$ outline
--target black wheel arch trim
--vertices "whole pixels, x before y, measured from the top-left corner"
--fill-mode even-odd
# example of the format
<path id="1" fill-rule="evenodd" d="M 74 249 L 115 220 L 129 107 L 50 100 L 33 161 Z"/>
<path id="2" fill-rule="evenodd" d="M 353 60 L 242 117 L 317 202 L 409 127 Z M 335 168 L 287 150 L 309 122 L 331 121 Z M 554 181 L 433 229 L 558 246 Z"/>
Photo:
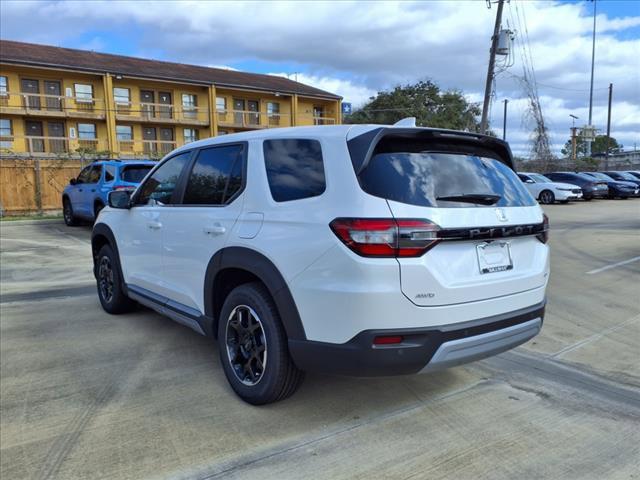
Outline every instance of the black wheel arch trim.
<path id="1" fill-rule="evenodd" d="M 206 333 L 216 337 L 218 321 L 217 314 L 221 309 L 223 305 L 217 304 L 215 292 L 217 278 L 225 269 L 237 269 L 244 270 L 258 278 L 265 286 L 271 295 L 275 303 L 285 330 L 289 339 L 300 340 L 306 340 L 306 334 L 295 302 L 284 278 L 276 266 L 264 255 L 254 250 L 243 247 L 226 247 L 217 252 L 209 261 L 206 272 L 204 286 L 204 296 L 205 318 L 210 319 L 210 324 L 206 326 Z"/>
<path id="2" fill-rule="evenodd" d="M 98 241 L 99 237 L 103 237 L 106 238 L 107 242 L 112 248 L 116 256 L 118 272 L 123 283 L 122 287 L 125 294 L 127 294 L 126 283 L 124 282 L 124 278 L 121 267 L 118 246 L 112 231 L 106 224 L 98 223 L 93 227 L 91 240 L 94 276 L 97 280 L 97 256 L 99 252 Z"/>

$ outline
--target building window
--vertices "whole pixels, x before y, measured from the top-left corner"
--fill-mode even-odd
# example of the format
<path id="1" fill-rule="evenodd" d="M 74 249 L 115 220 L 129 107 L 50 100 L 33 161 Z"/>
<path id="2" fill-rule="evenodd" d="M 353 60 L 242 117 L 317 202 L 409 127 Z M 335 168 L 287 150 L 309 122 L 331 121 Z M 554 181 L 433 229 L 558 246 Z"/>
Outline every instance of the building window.
<path id="1" fill-rule="evenodd" d="M 182 101 L 183 113 L 186 118 L 197 118 L 197 96 L 194 94 L 182 94 Z"/>
<path id="2" fill-rule="evenodd" d="M 185 109 L 188 108 L 193 108 L 197 107 L 197 96 L 193 94 L 182 94 L 182 104 Z"/>
<path id="3" fill-rule="evenodd" d="M 184 140 L 184 144 L 189 143 L 198 140 L 198 131 L 197 129 L 189 128 L 185 128 L 183 132 Z"/>
<path id="4" fill-rule="evenodd" d="M 75 96 L 77 102 L 86 103 L 93 103 L 93 86 L 89 84 L 74 84 Z"/>
<path id="5" fill-rule="evenodd" d="M 5 149 L 11 149 L 13 144 L 12 129 L 12 124 L 10 119 L 2 118 L 0 121 L 0 148 Z"/>
<path id="6" fill-rule="evenodd" d="M 93 140 L 97 138 L 96 131 L 96 124 L 88 124 L 78 123 L 78 138 L 82 140 Z"/>
<path id="7" fill-rule="evenodd" d="M 280 104 L 277 102 L 267 102 L 267 110 L 269 125 L 280 125 Z"/>
<path id="8" fill-rule="evenodd" d="M 117 125 L 116 128 L 117 141 L 129 141 L 133 140 L 132 130 L 132 126 L 122 125 Z"/>
<path id="9" fill-rule="evenodd" d="M 216 100 L 216 109 L 218 112 L 222 112 L 226 111 L 226 98 L 224 97 L 217 97 Z"/>
<path id="10" fill-rule="evenodd" d="M 0 96 L 4 97 L 9 95 L 8 94 L 8 77 L 4 76 L 0 76 Z"/>
<path id="11" fill-rule="evenodd" d="M 113 89 L 114 99 L 115 103 L 126 104 L 127 106 L 130 102 L 130 89 L 126 88 L 121 88 L 117 87 Z"/>

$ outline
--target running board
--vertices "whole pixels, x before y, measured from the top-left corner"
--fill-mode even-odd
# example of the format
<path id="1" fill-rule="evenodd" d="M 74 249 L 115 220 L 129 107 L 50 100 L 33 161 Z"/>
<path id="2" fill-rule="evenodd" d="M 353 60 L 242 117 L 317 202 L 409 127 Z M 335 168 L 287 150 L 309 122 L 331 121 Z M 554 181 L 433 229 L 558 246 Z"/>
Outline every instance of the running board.
<path id="1" fill-rule="evenodd" d="M 162 296 L 156 294 L 144 288 L 129 284 L 126 285 L 128 297 L 147 307 L 156 311 L 156 312 L 192 329 L 202 335 L 206 335 L 200 323 L 200 319 L 204 317 L 198 310 L 191 308 Z"/>

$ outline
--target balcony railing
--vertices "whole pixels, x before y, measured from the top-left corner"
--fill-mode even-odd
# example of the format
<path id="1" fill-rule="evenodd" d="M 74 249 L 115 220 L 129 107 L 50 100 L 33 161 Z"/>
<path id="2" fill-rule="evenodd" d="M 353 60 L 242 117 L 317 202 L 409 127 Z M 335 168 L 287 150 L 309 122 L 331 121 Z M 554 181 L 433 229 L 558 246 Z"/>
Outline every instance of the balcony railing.
<path id="1" fill-rule="evenodd" d="M 118 143 L 120 154 L 129 155 L 142 155 L 155 157 L 163 155 L 170 152 L 177 147 L 177 142 L 173 141 L 147 140 L 119 140 Z"/>
<path id="2" fill-rule="evenodd" d="M 291 126 L 291 116 L 288 114 L 270 113 L 240 110 L 217 110 L 217 117 L 218 125 L 224 127 L 249 128 L 267 128 L 286 127 Z"/>
<path id="3" fill-rule="evenodd" d="M 5 153 L 18 154 L 22 153 L 31 154 L 80 154 L 83 152 L 99 152 L 108 150 L 108 145 L 106 140 L 102 139 L 82 139 L 66 137 L 34 136 L 4 136 L 0 138 L 0 152 Z"/>
<path id="4" fill-rule="evenodd" d="M 105 104 L 103 99 L 79 97 L 73 97 L 28 93 L 16 93 L 8 92 L 0 95 L 0 112 L 5 113 L 32 114 L 45 116 L 76 117 L 105 118 Z"/>
<path id="5" fill-rule="evenodd" d="M 313 124 L 316 125 L 334 125 L 336 122 L 335 118 L 329 117 L 314 116 L 313 119 Z"/>
<path id="6" fill-rule="evenodd" d="M 134 120 L 173 123 L 180 123 L 202 125 L 209 125 L 209 117 L 208 108 L 196 107 L 176 106 L 168 104 L 150 103 L 116 102 L 116 117 L 118 120 L 129 121 Z"/>

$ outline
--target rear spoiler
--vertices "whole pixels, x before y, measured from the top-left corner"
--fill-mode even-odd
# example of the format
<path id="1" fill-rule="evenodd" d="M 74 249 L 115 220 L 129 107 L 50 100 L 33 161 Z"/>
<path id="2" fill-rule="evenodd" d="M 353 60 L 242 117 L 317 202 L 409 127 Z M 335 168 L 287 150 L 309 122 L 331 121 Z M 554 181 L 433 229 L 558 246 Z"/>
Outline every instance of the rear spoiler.
<path id="1" fill-rule="evenodd" d="M 407 151 L 418 151 L 428 150 L 480 154 L 497 159 L 515 171 L 512 154 L 508 143 L 495 137 L 460 131 L 423 128 L 380 127 L 354 137 L 347 142 L 351 158 L 356 174 L 360 174 L 368 165 L 378 146 L 386 143 L 399 142 L 406 143 Z"/>

